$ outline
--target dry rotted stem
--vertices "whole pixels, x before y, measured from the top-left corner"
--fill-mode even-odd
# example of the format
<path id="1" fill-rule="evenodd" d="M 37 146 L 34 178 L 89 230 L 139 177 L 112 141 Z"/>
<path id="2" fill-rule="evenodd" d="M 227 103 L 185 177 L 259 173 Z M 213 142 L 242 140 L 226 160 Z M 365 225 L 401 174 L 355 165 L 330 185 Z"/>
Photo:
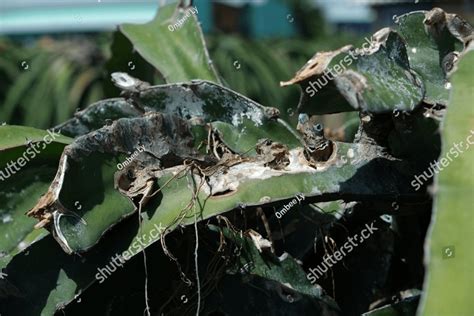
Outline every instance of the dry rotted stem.
<path id="1" fill-rule="evenodd" d="M 426 31 L 432 35 L 436 39 L 440 38 L 443 31 L 447 28 L 451 34 L 463 43 L 466 48 L 474 37 L 474 28 L 466 21 L 457 15 L 447 13 L 440 8 L 434 8 L 426 13 L 424 21 Z"/>
<path id="2" fill-rule="evenodd" d="M 59 226 L 59 218 L 70 213 L 68 201 L 59 199 L 60 193 L 69 190 L 66 182 L 81 164 L 89 165 L 94 154 L 105 158 L 104 163 L 125 156 L 134 156 L 123 168 L 119 168 L 114 174 L 115 189 L 132 201 L 136 210 L 141 209 L 161 188 L 155 187 L 159 179 L 171 177 L 170 181 L 184 174 L 194 177 L 194 183 L 200 184 L 195 193 L 211 199 L 224 198 L 238 192 L 249 183 L 286 175 L 301 174 L 308 176 L 322 172 L 333 166 L 348 165 L 348 161 L 337 156 L 338 143 L 325 139 L 323 125 L 310 123 L 307 115 L 301 114 L 298 129 L 304 138 L 305 146 L 289 150 L 287 146 L 267 139 L 259 141 L 256 145 L 257 156 L 240 155 L 230 151 L 214 132 L 212 126 L 208 126 L 208 154 L 204 155 L 198 154 L 194 148 L 196 141 L 191 131 L 189 122 L 174 115 L 151 112 L 141 117 L 121 119 L 116 121 L 111 125 L 77 138 L 74 143 L 66 147 L 61 158 L 58 173 L 48 191 L 28 214 L 40 220 L 38 227 L 47 226 L 67 253 L 73 253 Z M 355 145 L 347 151 L 351 166 L 380 156 L 378 149 L 371 146 Z M 256 203 L 268 203 L 271 201 L 261 201 Z M 133 208 L 126 216 L 133 213 Z"/>
<path id="3" fill-rule="evenodd" d="M 120 72 L 116 72 L 111 74 L 111 78 L 114 85 L 120 89 L 125 92 L 125 91 L 133 93 L 136 93 L 143 89 L 150 87 L 150 84 L 146 82 L 140 80 L 131 76 L 126 73 Z"/>
<path id="4" fill-rule="evenodd" d="M 324 128 L 322 124 L 318 124 L 314 125 L 309 119 L 308 115 L 302 113 L 299 115 L 297 129 L 303 136 L 303 139 L 305 144 L 305 148 L 304 153 L 306 158 L 310 163 L 321 162 L 327 161 L 332 155 L 334 150 L 332 141 L 325 138 L 324 133 Z"/>
<path id="5" fill-rule="evenodd" d="M 117 170 L 115 177 L 115 187 L 123 193 L 127 192 L 128 196 L 133 197 L 142 193 L 148 186 L 148 181 L 152 176 L 155 170 L 181 165 L 185 159 L 195 160 L 204 166 L 216 163 L 212 157 L 199 155 L 193 148 L 193 139 L 188 122 L 176 116 L 158 113 L 149 113 L 142 117 L 118 120 L 110 125 L 76 139 L 74 143 L 66 147 L 61 158 L 59 167 L 56 177 L 47 193 L 43 196 L 34 208 L 26 214 L 40 220 L 36 227 L 42 227 L 48 225 L 52 219 L 52 212 L 57 211 L 64 213 L 68 212 L 59 201 L 59 192 L 63 184 L 65 174 L 71 161 L 81 163 L 84 158 L 95 152 L 115 155 L 134 156 L 132 162 L 128 164 L 121 170 Z"/>
<path id="6" fill-rule="evenodd" d="M 319 76 L 323 75 L 327 68 L 330 63 L 334 57 L 342 53 L 346 53 L 353 49 L 353 45 L 348 45 L 334 51 L 324 52 L 318 52 L 295 74 L 294 78 L 284 82 L 280 82 L 280 86 L 286 86 L 296 84 L 304 81 L 312 77 Z"/>
<path id="7" fill-rule="evenodd" d="M 259 158 L 263 160 L 265 164 L 263 165 L 279 170 L 284 169 L 289 163 L 289 150 L 287 146 L 276 142 L 274 142 L 268 139 L 263 139 L 258 142 L 256 147 L 256 151 L 259 156 Z"/>

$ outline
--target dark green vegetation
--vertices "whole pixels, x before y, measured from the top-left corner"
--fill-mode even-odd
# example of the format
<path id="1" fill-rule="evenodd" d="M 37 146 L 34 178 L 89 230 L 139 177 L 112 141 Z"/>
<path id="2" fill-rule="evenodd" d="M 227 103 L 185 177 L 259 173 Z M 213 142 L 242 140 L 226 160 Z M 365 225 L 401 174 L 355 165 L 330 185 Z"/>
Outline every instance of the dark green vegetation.
<path id="1" fill-rule="evenodd" d="M 467 296 L 474 283 L 467 267 L 474 265 L 474 254 L 469 251 L 472 196 L 472 153 L 463 153 L 438 176 L 430 195 L 427 190 L 432 181 L 413 186 L 413 179 L 449 150 L 453 141 L 468 139 L 474 116 L 468 100 L 472 100 L 472 28 L 457 17 L 438 10 L 411 13 L 398 19 L 398 25 L 376 32 L 367 48 L 318 53 L 285 85 L 301 84 L 302 94 L 299 105 L 282 102 L 262 105 L 224 86 L 207 52 L 197 20 L 190 17 L 178 32 L 168 32 L 167 23 L 183 16 L 186 9 L 172 5 L 161 9 L 154 21 L 144 25 L 124 25 L 114 39 L 108 70 L 121 95 L 95 102 L 53 129 L 62 133 L 10 177 L 0 183 L 0 250 L 0 267 L 7 276 L 0 280 L 0 315 L 143 315 L 188 315 L 294 315 L 398 315 L 413 315 L 418 307 L 418 315 L 466 315 L 474 306 Z M 7 125 L 0 127 L 0 164 L 3 171 L 35 144 L 41 143 L 49 132 Z M 307 270 L 321 265 L 324 259 L 372 221 L 377 229 L 373 235 L 337 263 L 313 285 L 307 278 Z M 359 113 L 358 130 L 353 142 L 345 142 L 315 123 L 316 115 L 348 111 Z M 306 95 L 307 86 L 344 62 L 345 68 L 313 97 Z M 130 60 L 131 46 L 136 48 L 137 73 L 112 72 L 121 60 Z M 154 86 L 146 82 L 154 76 L 149 65 L 154 66 L 166 83 Z M 279 218 L 275 214 L 299 196 L 305 198 Z M 425 242 L 430 248 L 426 256 L 428 271 L 423 271 L 423 247 Z M 445 248 L 455 246 L 456 257 L 445 259 Z M 267 77 L 266 85 L 274 84 L 278 78 Z M 427 52 L 419 59 L 415 51 Z M 113 259 L 122 254 L 126 262 Z M 430 220 L 435 224 L 426 235 Z M 114 270 L 109 277 L 105 269 Z"/>

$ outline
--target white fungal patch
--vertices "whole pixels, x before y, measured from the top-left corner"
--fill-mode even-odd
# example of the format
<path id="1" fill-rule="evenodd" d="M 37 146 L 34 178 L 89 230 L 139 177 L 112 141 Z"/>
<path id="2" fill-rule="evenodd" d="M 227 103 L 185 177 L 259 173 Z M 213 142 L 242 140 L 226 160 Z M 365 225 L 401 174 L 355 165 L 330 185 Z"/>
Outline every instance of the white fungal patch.
<path id="1" fill-rule="evenodd" d="M 26 247 L 27 249 L 28 244 L 25 242 L 23 241 L 19 243 L 17 248 L 18 248 L 19 251 L 21 251 L 25 249 Z"/>
<path id="2" fill-rule="evenodd" d="M 232 124 L 237 127 L 243 123 L 243 119 L 245 118 L 249 119 L 255 123 L 255 126 L 259 126 L 263 124 L 263 118 L 264 114 L 263 113 L 260 109 L 256 107 L 253 107 L 244 112 L 235 113 L 232 117 Z"/>
<path id="3" fill-rule="evenodd" d="M 347 154 L 348 158 L 353 159 L 355 157 L 354 150 L 351 148 L 349 148 L 347 152 Z"/>
<path id="4" fill-rule="evenodd" d="M 288 258 L 289 256 L 290 255 L 286 252 L 284 252 L 279 258 L 278 256 L 278 260 L 281 262 L 282 262 Z"/>
<path id="5" fill-rule="evenodd" d="M 259 161 L 243 162 L 226 169 L 225 174 L 221 172 L 216 172 L 214 175 L 210 176 L 208 182 L 204 184 L 202 188 L 205 193 L 209 195 L 215 195 L 224 192 L 233 191 L 237 190 L 241 182 L 254 179 L 263 180 L 278 176 L 289 174 L 304 173 L 315 173 L 319 171 L 307 165 L 307 163 L 303 157 L 302 148 L 297 148 L 289 151 L 289 157 L 290 162 L 283 170 L 278 170 L 265 166 L 263 161 Z M 197 175 L 196 182 L 200 184 L 200 179 Z"/>
<path id="6" fill-rule="evenodd" d="M 167 171 L 171 172 L 172 175 L 175 176 L 182 173 L 188 167 L 181 165 L 179 166 L 175 166 L 167 169 Z M 159 178 L 164 176 L 166 174 L 162 171 L 158 171 L 155 173 L 155 177 Z"/>
<path id="7" fill-rule="evenodd" d="M 318 195 L 322 194 L 322 193 L 315 185 L 311 190 L 309 195 Z"/>
<path id="8" fill-rule="evenodd" d="M 112 80 L 112 81 L 115 85 L 121 89 L 128 89 L 133 87 L 137 85 L 138 83 L 137 79 L 132 77 L 126 73 L 122 72 L 115 72 L 111 74 Z"/>
<path id="9" fill-rule="evenodd" d="M 353 158 L 350 159 L 350 164 L 353 165 L 358 165 L 363 162 L 377 157 L 380 155 L 377 151 L 367 151 L 363 148 L 367 148 L 365 146 L 360 144 L 356 144 L 355 148 L 351 148 L 352 150 Z M 348 152 L 349 154 L 349 149 Z"/>
<path id="10" fill-rule="evenodd" d="M 242 183 L 248 182 L 254 180 L 264 180 L 284 175 L 297 174 L 309 175 L 302 178 L 303 186 L 309 190 L 308 194 L 311 195 L 321 194 L 318 187 L 316 187 L 310 175 L 314 175 L 330 168 L 338 168 L 348 164 L 353 165 L 358 165 L 364 162 L 380 156 L 380 153 L 376 150 L 371 150 L 367 151 L 367 146 L 362 144 L 352 144 L 352 149 L 334 142 L 334 151 L 330 159 L 325 162 L 313 162 L 313 166 L 309 164 L 305 157 L 301 147 L 290 150 L 288 153 L 289 164 L 284 168 L 279 170 L 266 166 L 264 161 L 259 160 L 247 161 L 239 163 L 227 168 L 223 168 L 215 172 L 207 177 L 206 181 L 202 181 L 201 175 L 194 174 L 196 183 L 202 183 L 201 189 L 204 194 L 217 198 L 234 194 Z M 340 187 L 335 184 L 328 191 L 337 191 Z M 264 203 L 271 198 L 264 196 L 259 201 Z M 180 168 L 173 169 L 172 171 L 175 175 L 177 170 L 183 170 Z M 158 178 L 161 176 L 156 174 Z"/>
<path id="11" fill-rule="evenodd" d="M 412 53 L 416 54 L 417 53 L 417 49 L 415 48 L 413 48 L 411 49 Z"/>
<path id="12" fill-rule="evenodd" d="M 174 113 L 184 117 L 201 117 L 204 112 L 204 108 L 206 104 L 202 99 L 195 95 L 193 91 L 189 88 L 185 86 L 177 86 L 175 87 L 171 87 L 164 93 L 160 91 L 159 97 L 166 96 L 163 102 L 165 105 L 165 111 L 169 113 Z"/>
<path id="13" fill-rule="evenodd" d="M 452 88 L 452 84 L 450 82 L 446 82 L 445 85 L 445 89 L 450 90 Z"/>
<path id="14" fill-rule="evenodd" d="M 243 121 L 242 114 L 241 112 L 239 116 L 239 113 L 237 113 L 232 116 L 232 125 L 236 126 L 241 125 Z"/>

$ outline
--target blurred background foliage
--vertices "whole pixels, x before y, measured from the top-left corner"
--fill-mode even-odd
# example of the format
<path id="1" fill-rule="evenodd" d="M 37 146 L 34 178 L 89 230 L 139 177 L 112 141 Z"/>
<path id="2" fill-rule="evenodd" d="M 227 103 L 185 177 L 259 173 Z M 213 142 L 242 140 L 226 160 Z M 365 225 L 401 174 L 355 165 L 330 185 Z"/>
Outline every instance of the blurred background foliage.
<path id="1" fill-rule="evenodd" d="M 116 97 L 119 93 L 110 83 L 109 74 L 114 71 L 125 71 L 143 80 L 150 80 L 155 84 L 163 83 L 158 73 L 149 75 L 154 70 L 138 54 L 134 54 L 131 46 L 114 50 L 113 60 L 110 60 L 114 43 L 120 40 L 118 33 L 105 32 L 96 34 L 40 35 L 25 39 L 20 37 L 0 37 L 0 123 L 31 126 L 44 129 L 60 123 L 71 117 L 77 111 L 105 97 Z M 218 30 L 206 35 L 206 39 L 212 60 L 227 86 L 264 105 L 286 104 L 297 105 L 299 97 L 299 88 L 279 88 L 279 82 L 289 79 L 316 51 L 338 48 L 352 39 L 350 33 L 343 33 L 336 36 L 323 32 L 325 23 L 318 9 L 304 10 L 300 2 L 289 1 L 294 13 L 299 35 L 295 37 L 255 39 L 232 32 L 228 33 Z"/>
<path id="2" fill-rule="evenodd" d="M 4 84 L 0 86 L 0 119 L 10 124 L 25 125 L 40 128 L 46 128 L 64 121 L 72 116 L 75 111 L 107 96 L 118 96 L 104 91 L 105 81 L 109 80 L 104 72 L 105 64 L 110 55 L 110 48 L 104 43 L 111 41 L 111 34 L 102 34 L 94 36 L 78 36 L 74 38 L 65 38 L 42 37 L 28 47 L 6 38 L 0 39 L 0 51 L 3 57 L 0 61 L 0 81 Z M 206 37 L 212 59 L 227 86 L 265 105 L 281 103 L 297 105 L 299 95 L 298 89 L 279 88 L 279 82 L 291 78 L 295 71 L 303 64 L 318 50 L 335 48 L 341 45 L 345 39 L 313 41 L 298 38 L 292 39 L 278 39 L 258 41 L 235 35 L 218 34 Z M 136 61 L 129 64 L 129 73 L 143 79 L 136 67 Z M 154 83 L 160 83 L 160 76 L 156 73 Z"/>
<path id="3" fill-rule="evenodd" d="M 105 35 L 88 37 L 78 36 L 70 38 L 42 36 L 33 42 L 27 45 L 5 38 L 0 39 L 0 81 L 4 84 L 0 85 L 0 119 L 10 124 L 25 125 L 40 128 L 46 128 L 70 118 L 75 111 L 103 97 L 102 81 L 103 83 L 102 69 L 106 55 Z"/>

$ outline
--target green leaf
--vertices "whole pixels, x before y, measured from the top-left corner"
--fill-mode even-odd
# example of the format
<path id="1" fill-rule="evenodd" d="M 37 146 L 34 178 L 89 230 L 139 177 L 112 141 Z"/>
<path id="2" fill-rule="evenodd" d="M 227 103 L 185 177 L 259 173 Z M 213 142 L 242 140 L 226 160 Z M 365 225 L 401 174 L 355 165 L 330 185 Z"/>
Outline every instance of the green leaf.
<path id="1" fill-rule="evenodd" d="M 474 302 L 470 294 L 474 289 L 474 277 L 472 270 L 474 263 L 474 253 L 472 249 L 472 242 L 474 238 L 472 205 L 474 205 L 474 164 L 474 152 L 471 147 L 474 143 L 474 111 L 472 104 L 474 93 L 472 86 L 474 79 L 474 52 L 471 48 L 460 60 L 458 67 L 452 78 L 453 89 L 442 132 L 442 142 L 443 146 L 440 161 L 440 167 L 444 167 L 435 178 L 435 199 L 433 209 L 433 216 L 428 236 L 427 273 L 425 277 L 425 290 L 420 304 L 419 315 L 470 315 L 474 309 Z"/>
<path id="2" fill-rule="evenodd" d="M 26 211 L 32 208 L 36 202 L 47 190 L 56 173 L 56 166 L 47 166 L 29 167 L 21 170 L 11 177 L 4 181 L 0 181 L 0 252 L 0 268 L 5 266 L 15 254 L 24 249 L 33 242 L 49 233 L 45 230 L 37 230 L 33 228 L 37 222 L 32 218 L 26 216 Z"/>
<path id="3" fill-rule="evenodd" d="M 68 100 L 69 93 L 69 89 L 74 72 L 74 68 L 68 63 L 64 60 L 60 59 L 56 75 L 57 77 L 52 79 L 52 81 L 57 81 L 56 85 L 53 86 L 54 94 L 54 102 L 56 103 L 55 110 L 55 116 L 57 121 L 61 122 L 67 120 L 73 112 L 67 105 L 69 105 L 69 102 L 66 103 L 63 101 Z"/>
<path id="4" fill-rule="evenodd" d="M 302 97 L 299 111 L 310 114 L 325 114 L 357 110 L 375 113 L 391 112 L 395 110 L 406 111 L 412 111 L 421 103 L 424 93 L 423 85 L 417 75 L 410 69 L 406 49 L 402 38 L 396 33 L 388 29 L 383 29 L 373 35 L 369 48 L 355 51 L 349 46 L 344 47 L 336 51 L 318 53 L 289 81 L 280 83 L 284 86 L 299 83 L 302 89 Z"/>
<path id="5" fill-rule="evenodd" d="M 28 92 L 27 92 L 38 79 L 38 75 L 47 70 L 46 67 L 51 61 L 51 57 L 46 54 L 42 53 L 37 56 L 33 61 L 31 65 L 28 70 L 23 71 L 19 77 L 15 79 L 15 81 L 11 87 L 8 90 L 7 94 L 0 110 L 0 117 L 2 117 L 2 120 L 10 121 L 14 112 L 15 108 L 19 103 L 22 97 L 28 96 Z"/>
<path id="6" fill-rule="evenodd" d="M 46 131 L 29 127 L 3 125 L 5 126 L 0 126 L 0 166 L 4 167 L 7 163 L 20 157 L 24 154 L 31 159 L 28 164 L 47 161 L 50 159 L 57 159 L 60 155 L 64 146 L 72 141 L 71 139 L 60 134 Z M 28 150 L 28 145 L 36 144 L 32 149 Z"/>
<path id="7" fill-rule="evenodd" d="M 209 80 L 220 84 L 220 80 L 210 60 L 199 23 L 197 19 L 194 7 L 183 8 L 174 4 L 170 4 L 160 8 L 154 19 L 150 22 L 142 25 L 126 24 L 120 26 L 121 31 L 132 43 L 137 52 L 148 62 L 158 69 L 168 83 L 188 81 L 194 79 L 200 79 Z M 181 26 L 176 29 L 173 26 L 181 22 Z"/>
<path id="8" fill-rule="evenodd" d="M 238 126 L 229 123 L 221 122 L 216 122 L 212 123 L 212 127 L 227 146 L 234 152 L 255 155 L 255 146 L 260 139 L 266 138 L 277 142 L 284 143 L 290 148 L 295 148 L 301 145 L 299 140 L 288 130 L 282 127 L 281 122 L 268 120 L 264 124 L 260 125 L 255 124 L 251 119 L 243 118 Z"/>
<path id="9" fill-rule="evenodd" d="M 70 137 L 77 137 L 98 129 L 110 122 L 121 118 L 136 117 L 142 114 L 138 109 L 134 108 L 131 103 L 122 98 L 113 98 L 96 102 L 92 104 L 85 109 L 76 113 L 73 118 L 55 127 L 54 130 L 60 131 L 61 133 Z"/>
<path id="10" fill-rule="evenodd" d="M 190 83 L 171 84 L 153 86 L 141 89 L 139 94 L 132 97 L 137 107 L 130 102 L 120 98 L 100 101 L 77 113 L 74 118 L 54 128 L 69 136 L 84 135 L 105 125 L 108 121 L 112 121 L 120 118 L 135 117 L 142 115 L 142 109 L 146 112 L 157 112 L 173 114 L 190 121 L 197 126 L 202 126 L 206 123 L 212 123 L 212 127 L 219 135 L 224 143 L 232 150 L 238 153 L 255 153 L 254 147 L 258 138 L 267 138 L 284 143 L 293 148 L 300 143 L 299 138 L 288 124 L 280 119 L 274 119 L 279 114 L 277 109 L 263 106 L 231 90 L 208 81 L 195 80 Z M 207 140 L 207 135 L 203 138 Z"/>
<path id="11" fill-rule="evenodd" d="M 410 62 L 410 66 L 420 77 L 423 82 L 426 89 L 424 99 L 424 103 L 447 105 L 450 92 L 448 81 L 446 74 L 442 67 L 443 59 L 449 54 L 455 51 L 455 44 L 457 40 L 448 30 L 445 23 L 437 37 L 435 32 L 431 32 L 423 22 L 427 11 L 418 11 L 399 16 L 396 20 L 397 25 L 396 30 L 403 38 L 406 42 L 408 57 Z"/>
<path id="12" fill-rule="evenodd" d="M 134 51 L 132 43 L 128 39 L 122 32 L 117 31 L 113 33 L 112 42 L 110 46 L 111 55 L 110 57 L 105 65 L 106 74 L 104 78 L 110 78 L 112 73 L 117 72 L 127 72 L 130 74 L 140 78 L 141 80 L 155 84 L 160 84 L 167 83 L 161 78 L 157 78 L 155 68 L 142 58 L 138 52 Z M 112 81 L 105 79 L 102 85 L 106 97 L 111 98 L 117 96 L 120 92 L 118 88 L 113 85 Z"/>
<path id="13" fill-rule="evenodd" d="M 3 272 L 7 274 L 6 281 L 17 290 L 6 293 L 6 289 L 0 281 L 0 312 L 4 315 L 53 315 L 56 310 L 61 308 L 71 302 L 97 280 L 95 276 L 100 268 L 110 265 L 110 262 L 115 255 L 126 249 L 129 241 L 123 236 L 128 236 L 136 232 L 137 228 L 133 225 L 124 225 L 124 230 L 116 230 L 112 232 L 110 237 L 82 257 L 69 255 L 65 253 L 51 235 L 47 236 L 36 242 L 14 257 Z"/>
<path id="14" fill-rule="evenodd" d="M 263 106 L 231 90 L 211 82 L 195 80 L 190 83 L 176 84 L 149 87 L 141 91 L 136 102 L 148 111 L 155 111 L 174 114 L 186 119 L 199 123 L 212 123 L 212 127 L 216 130 L 224 143 L 232 150 L 238 153 L 252 152 L 258 138 L 267 138 L 292 146 L 299 144 L 299 139 L 291 127 L 283 121 L 274 118 L 280 114 L 277 109 Z"/>
<path id="15" fill-rule="evenodd" d="M 59 306 L 66 304 L 95 281 L 94 275 L 116 254 L 126 254 L 128 258 L 137 255 L 142 249 L 159 240 L 162 235 L 174 229 L 179 225 L 186 225 L 241 207 L 262 205 L 294 199 L 295 194 L 300 193 L 315 201 L 325 201 L 333 199 L 357 200 L 382 195 L 384 199 L 413 197 L 413 193 L 404 185 L 405 181 L 398 183 L 385 180 L 398 178 L 396 168 L 403 169 L 402 165 L 381 155 L 382 148 L 360 144 L 335 143 L 337 154 L 328 162 L 319 164 L 316 169 L 298 162 L 302 155 L 300 147 L 291 151 L 292 163 L 287 170 L 275 170 L 264 166 L 260 158 L 245 158 L 242 162 L 212 171 L 215 160 L 195 152 L 195 141 L 190 123 L 170 114 L 149 113 L 142 117 L 121 119 L 110 125 L 77 139 L 65 149 L 56 178 L 49 190 L 34 209 L 39 217 L 59 211 L 52 219 L 53 236 L 67 252 L 83 252 L 88 250 L 79 266 L 77 256 L 67 256 L 47 237 L 29 247 L 27 251 L 16 255 L 7 267 L 10 282 L 28 298 L 28 302 L 9 300 L 6 308 L 28 314 L 51 313 Z M 140 215 L 142 221 L 141 226 L 122 225 L 107 233 L 108 237 L 97 243 L 103 234 L 135 211 L 131 198 L 137 203 L 144 196 L 149 198 Z M 208 173 L 209 181 L 212 185 L 212 194 L 197 171 L 183 165 L 183 159 L 191 159 Z M 134 157 L 133 162 L 120 172 L 116 168 L 117 163 L 123 163 L 139 145 L 144 145 L 146 150 Z M 41 260 L 29 274 L 30 258 L 41 256 L 51 259 L 46 261 Z M 73 216 L 71 211 L 80 216 L 84 222 Z M 193 188 L 199 192 L 194 199 Z M 58 201 L 51 192 L 57 192 Z"/>
<path id="16" fill-rule="evenodd" d="M 58 173 L 48 192 L 29 213 L 40 220 L 47 220 L 49 212 L 54 215 L 52 229 L 55 237 L 66 252 L 85 251 L 94 245 L 106 231 L 124 218 L 136 211 L 132 198 L 145 194 L 142 190 L 147 183 L 146 175 L 137 176 L 135 168 L 143 164 L 154 163 L 158 169 L 175 160 L 179 162 L 192 154 L 192 150 L 184 147 L 192 142 L 192 137 L 185 122 L 177 118 L 154 113 L 144 117 L 118 120 L 112 125 L 79 138 L 71 145 L 67 147 L 61 159 Z M 143 180 L 142 187 L 133 187 L 130 182 L 135 178 L 139 181 Z M 80 221 L 70 212 L 76 212 L 83 216 Z M 126 195 L 127 190 L 136 190 L 135 194 Z"/>
<path id="17" fill-rule="evenodd" d="M 47 234 L 46 230 L 34 230 L 35 220 L 26 216 L 25 213 L 34 206 L 36 202 L 47 190 L 56 173 L 57 163 L 64 147 L 71 140 L 63 136 L 32 128 L 5 125 L 0 127 L 0 240 L 0 266 L 6 265 L 13 255 L 25 248 L 31 243 Z"/>
<path id="18" fill-rule="evenodd" d="M 51 83 L 55 80 L 54 75 L 57 70 L 58 66 L 62 63 L 62 59 L 55 59 L 50 62 L 47 69 L 38 76 L 34 85 L 28 87 L 28 92 L 26 95 L 22 95 L 22 102 L 20 106 L 25 114 L 24 124 L 28 126 L 43 127 L 50 126 L 51 122 L 50 121 L 54 114 L 54 109 L 56 105 L 53 95 L 54 87 Z M 40 111 L 36 105 L 41 104 L 41 109 Z M 54 55 L 49 58 L 53 59 Z M 28 103 L 24 101 L 29 100 Z"/>
<path id="19" fill-rule="evenodd" d="M 227 273 L 232 274 L 248 274 L 260 277 L 277 282 L 291 292 L 295 292 L 315 298 L 323 301 L 337 310 L 337 304 L 324 294 L 322 288 L 317 285 L 312 285 L 308 280 L 304 271 L 294 258 L 287 254 L 283 255 L 279 258 L 269 252 L 263 252 L 257 248 L 255 243 L 250 236 L 255 236 L 261 240 L 262 237 L 254 231 L 247 231 L 242 235 L 227 228 L 220 228 L 213 225 L 208 225 L 209 229 L 218 232 L 222 232 L 226 238 L 232 240 L 239 250 L 241 254 L 237 258 L 234 266 L 228 269 Z"/>
<path id="20" fill-rule="evenodd" d="M 86 223 L 69 216 L 52 219 L 54 235 L 67 252 L 84 252 L 97 243 L 101 236 L 115 224 L 135 211 L 130 199 L 146 199 L 148 211 L 144 213 L 143 232 L 148 232 L 156 225 L 173 228 L 180 223 L 189 224 L 194 222 L 191 210 L 199 206 L 200 218 L 205 219 L 239 207 L 256 206 L 292 198 L 299 193 L 322 200 L 344 194 L 346 199 L 356 199 L 365 194 L 376 195 L 383 192 L 401 196 L 409 192 L 395 183 L 384 181 L 379 174 L 386 174 L 386 165 L 398 165 L 393 161 L 381 158 L 381 148 L 360 144 L 335 143 L 337 152 L 329 162 L 323 163 L 315 169 L 301 161 L 302 148 L 291 149 L 288 153 L 290 163 L 287 168 L 280 170 L 267 167 L 261 157 L 234 158 L 227 163 L 222 158 L 218 165 L 214 157 L 199 154 L 193 146 L 195 142 L 189 124 L 176 116 L 150 113 L 144 117 L 118 120 L 112 125 L 77 139 L 72 145 L 67 147 L 61 159 L 59 171 L 45 198 L 40 201 L 30 213 L 43 221 L 47 214 L 60 210 L 61 215 L 75 210 L 74 204 L 78 201 L 84 206 L 77 212 Z M 192 160 L 208 173 L 207 183 L 197 174 L 191 177 L 190 168 L 182 164 L 186 160 Z M 192 192 L 192 182 L 201 188 L 194 200 Z M 126 166 L 120 171 L 116 169 L 119 163 Z M 132 157 L 131 162 L 126 162 L 125 157 Z M 222 173 L 222 166 L 227 172 Z"/>

